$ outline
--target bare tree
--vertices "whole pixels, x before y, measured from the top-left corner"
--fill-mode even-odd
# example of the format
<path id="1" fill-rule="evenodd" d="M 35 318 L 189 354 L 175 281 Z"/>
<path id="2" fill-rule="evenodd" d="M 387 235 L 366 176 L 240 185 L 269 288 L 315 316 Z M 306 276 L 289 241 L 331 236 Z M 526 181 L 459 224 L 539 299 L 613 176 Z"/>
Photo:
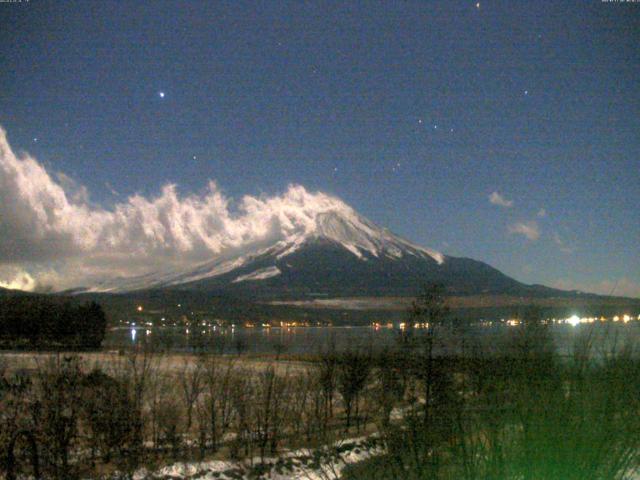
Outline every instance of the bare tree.
<path id="1" fill-rule="evenodd" d="M 235 385 L 234 380 L 234 366 L 233 359 L 223 359 L 215 355 L 208 355 L 202 358 L 204 381 L 204 397 L 202 406 L 206 411 L 208 418 L 208 429 L 213 450 L 217 450 L 220 441 L 230 425 L 233 412 L 233 395 L 232 389 Z"/>
<path id="2" fill-rule="evenodd" d="M 375 399 L 381 410 L 380 416 L 382 429 L 389 427 L 390 417 L 394 406 L 400 402 L 404 396 L 404 385 L 401 379 L 400 373 L 401 367 L 398 363 L 398 356 L 388 349 L 385 349 L 375 357 L 376 369 L 376 383 L 374 389 Z"/>
<path id="3" fill-rule="evenodd" d="M 111 462 L 115 453 L 117 457 L 123 457 L 133 441 L 132 412 L 129 393 L 126 385 L 107 375 L 99 369 L 95 369 L 82 379 L 82 405 L 81 418 L 87 442 L 91 447 L 92 461 L 98 451 L 104 463 Z"/>
<path id="4" fill-rule="evenodd" d="M 313 390 L 317 388 L 317 382 L 313 370 L 309 369 L 305 369 L 305 371 L 289 378 L 290 386 L 288 389 L 288 397 L 284 400 L 287 402 L 290 433 L 294 440 L 298 441 L 303 433 L 307 433 L 305 427 L 309 423 L 305 420 L 310 413 L 312 417 L 314 411 L 313 404 Z"/>
<path id="5" fill-rule="evenodd" d="M 33 412 L 38 416 L 35 421 L 40 427 L 45 442 L 43 442 L 45 459 L 54 477 L 58 479 L 72 479 L 76 474 L 76 467 L 70 463 L 70 455 L 79 437 L 79 415 L 82 398 L 80 386 L 82 377 L 78 356 L 66 356 L 56 355 L 50 357 L 43 365 L 39 365 L 37 373 L 39 396 L 39 408 Z"/>
<path id="6" fill-rule="evenodd" d="M 202 359 L 197 359 L 194 361 L 189 357 L 184 357 L 181 371 L 179 377 L 179 381 L 186 411 L 186 431 L 189 432 L 192 425 L 193 410 L 196 402 L 203 389 L 204 383 L 204 367 Z"/>
<path id="7" fill-rule="evenodd" d="M 233 407 L 233 426 L 236 435 L 230 446 L 230 451 L 232 458 L 237 458 L 242 450 L 246 457 L 251 455 L 255 439 L 253 421 L 254 395 L 254 388 L 251 379 L 251 373 L 242 369 L 235 369 L 231 379 L 230 392 L 230 396 Z"/>
<path id="8" fill-rule="evenodd" d="M 132 439 L 130 447 L 121 460 L 122 471 L 130 477 L 142 458 L 144 451 L 144 444 L 145 426 L 148 419 L 145 415 L 146 396 L 151 382 L 158 374 L 158 358 L 151 349 L 144 347 L 131 350 L 121 361 L 112 364 L 114 378 L 123 384 L 129 394 L 129 402 L 131 406 L 130 416 L 132 432 Z"/>
<path id="9" fill-rule="evenodd" d="M 423 291 L 412 303 L 405 331 L 402 336 L 402 345 L 405 356 L 404 360 L 412 373 L 421 381 L 423 387 L 424 403 L 423 421 L 426 426 L 430 423 L 430 410 L 433 390 L 435 370 L 435 351 L 437 336 L 449 313 L 449 309 L 446 302 L 445 290 L 443 286 L 438 284 L 430 284 L 424 287 Z M 415 329 L 417 323 L 421 328 Z"/>
<path id="10" fill-rule="evenodd" d="M 359 428 L 359 405 L 360 395 L 366 384 L 371 368 L 371 359 L 369 355 L 356 351 L 347 351 L 341 357 L 338 365 L 337 382 L 337 386 L 342 396 L 344 404 L 346 416 L 346 430 L 348 431 L 351 425 L 352 414 L 355 406 L 355 414 L 358 430 Z"/>
<path id="11" fill-rule="evenodd" d="M 337 385 L 338 358 L 335 351 L 335 347 L 332 343 L 327 350 L 321 352 L 320 359 L 318 366 L 318 375 L 324 398 L 324 417 L 328 419 L 333 417 L 333 407 L 334 397 Z"/>

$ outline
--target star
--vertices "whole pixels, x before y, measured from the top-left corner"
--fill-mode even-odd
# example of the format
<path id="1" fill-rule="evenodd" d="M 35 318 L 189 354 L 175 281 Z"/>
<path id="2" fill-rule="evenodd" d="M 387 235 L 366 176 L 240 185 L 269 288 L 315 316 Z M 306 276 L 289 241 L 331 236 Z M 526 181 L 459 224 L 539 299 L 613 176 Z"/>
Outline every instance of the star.
<path id="1" fill-rule="evenodd" d="M 34 143 L 37 143 L 38 142 L 38 138 L 36 137 L 34 137 L 33 140 Z"/>
<path id="2" fill-rule="evenodd" d="M 160 98 L 164 98 L 165 97 L 165 93 L 164 91 L 160 91 L 158 94 Z"/>
<path id="3" fill-rule="evenodd" d="M 476 6 L 477 9 L 481 8 L 480 7 L 480 2 L 477 2 L 475 6 Z"/>
<path id="4" fill-rule="evenodd" d="M 438 128 L 437 124 L 434 124 L 433 128 L 436 129 Z"/>
<path id="5" fill-rule="evenodd" d="M 423 123 L 422 119 L 418 119 L 418 123 L 421 124 Z"/>
<path id="6" fill-rule="evenodd" d="M 197 156 L 195 155 L 193 155 L 193 160 L 196 160 L 197 158 Z"/>
<path id="7" fill-rule="evenodd" d="M 524 95 L 527 96 L 528 94 L 528 90 L 524 90 Z"/>

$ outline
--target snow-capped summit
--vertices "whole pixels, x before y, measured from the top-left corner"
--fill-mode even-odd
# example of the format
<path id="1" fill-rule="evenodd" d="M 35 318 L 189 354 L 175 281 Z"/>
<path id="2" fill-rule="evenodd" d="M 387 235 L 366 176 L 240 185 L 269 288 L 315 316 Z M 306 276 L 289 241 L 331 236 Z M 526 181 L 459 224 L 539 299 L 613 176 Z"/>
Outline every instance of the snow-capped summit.
<path id="1" fill-rule="evenodd" d="M 436 281 L 445 284 L 452 293 L 507 293 L 522 292 L 526 286 L 510 278 L 488 265 L 471 259 L 450 257 L 429 249 L 418 246 L 374 224 L 340 200 L 324 194 L 310 194 L 302 188 L 294 188 L 278 202 L 267 207 L 263 204 L 256 205 L 265 215 L 269 215 L 269 227 L 261 239 L 241 249 L 229 248 L 211 260 L 200 264 L 193 268 L 156 272 L 139 277 L 111 279 L 94 286 L 90 291 L 119 292 L 155 288 L 224 292 L 270 298 L 293 297 L 305 297 L 311 295 L 348 296 L 414 295 L 423 283 Z M 254 206 L 249 202 L 243 207 L 250 211 Z M 256 231 L 256 226 L 248 226 L 248 230 Z M 249 218 L 259 218 L 253 211 Z"/>
<path id="2" fill-rule="evenodd" d="M 266 280 L 283 273 L 277 264 L 286 263 L 289 257 L 319 243 L 346 251 L 352 259 L 361 262 L 379 259 L 398 260 L 408 256 L 440 264 L 445 261 L 444 254 L 412 244 L 363 217 L 339 199 L 323 194 L 315 194 L 311 199 L 305 189 L 291 192 L 294 201 L 282 205 L 280 211 L 270 212 L 274 217 L 271 235 L 274 239 L 271 243 L 259 242 L 252 248 L 240 250 L 231 248 L 214 259 L 192 268 L 180 270 L 163 270 L 135 277 L 109 279 L 94 286 L 88 291 L 99 292 L 119 292 L 151 288 L 176 286 L 225 278 L 239 272 L 230 282 L 235 283 Z M 269 265 L 247 271 L 256 262 Z"/>
<path id="3" fill-rule="evenodd" d="M 365 219 L 350 209 L 347 213 L 335 211 L 323 213 L 317 216 L 314 235 L 319 238 L 326 238 L 340 244 L 359 258 L 363 258 L 363 253 L 367 252 L 375 257 L 386 255 L 392 258 L 399 258 L 406 254 L 418 256 L 428 255 L 440 264 L 444 261 L 444 257 L 441 253 L 414 245 Z"/>

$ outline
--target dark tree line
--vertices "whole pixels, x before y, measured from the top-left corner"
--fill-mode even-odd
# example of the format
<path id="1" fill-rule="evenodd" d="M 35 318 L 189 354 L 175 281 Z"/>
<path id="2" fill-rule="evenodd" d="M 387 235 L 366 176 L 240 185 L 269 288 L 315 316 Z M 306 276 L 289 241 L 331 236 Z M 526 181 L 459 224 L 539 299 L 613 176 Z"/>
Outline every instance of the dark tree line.
<path id="1" fill-rule="evenodd" d="M 81 305 L 75 305 L 67 301 L 54 300 L 38 296 L 9 297 L 0 301 L 0 348 L 78 348 L 82 349 L 99 348 L 105 335 L 106 323 L 106 317 L 100 305 L 94 302 Z"/>

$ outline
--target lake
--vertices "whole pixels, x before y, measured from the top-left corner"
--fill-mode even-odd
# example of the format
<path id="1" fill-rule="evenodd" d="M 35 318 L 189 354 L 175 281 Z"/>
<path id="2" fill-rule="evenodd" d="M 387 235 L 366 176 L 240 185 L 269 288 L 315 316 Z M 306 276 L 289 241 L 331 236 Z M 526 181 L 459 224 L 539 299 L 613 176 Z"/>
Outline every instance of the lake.
<path id="1" fill-rule="evenodd" d="M 196 332 L 182 327 L 160 327 L 118 327 L 108 330 L 103 346 L 108 349 L 125 349 L 137 345 L 149 344 L 170 351 L 188 351 L 203 350 L 220 353 L 235 353 L 272 354 L 276 353 L 299 354 L 315 354 L 332 346 L 339 352 L 351 348 L 368 348 L 379 349 L 393 345 L 401 334 L 401 330 L 394 328 L 362 326 L 344 327 L 236 328 L 204 327 Z M 577 340 L 590 338 L 598 349 L 618 349 L 626 345 L 636 346 L 640 340 L 640 320 L 626 323 L 606 321 L 573 325 L 569 324 L 553 325 L 549 326 L 559 354 L 570 355 Z M 442 340 L 439 353 L 456 353 L 467 351 L 475 345 L 489 351 L 500 351 L 511 336 L 516 335 L 520 328 L 500 323 L 491 325 L 471 325 L 460 328 L 442 328 L 440 336 Z"/>

